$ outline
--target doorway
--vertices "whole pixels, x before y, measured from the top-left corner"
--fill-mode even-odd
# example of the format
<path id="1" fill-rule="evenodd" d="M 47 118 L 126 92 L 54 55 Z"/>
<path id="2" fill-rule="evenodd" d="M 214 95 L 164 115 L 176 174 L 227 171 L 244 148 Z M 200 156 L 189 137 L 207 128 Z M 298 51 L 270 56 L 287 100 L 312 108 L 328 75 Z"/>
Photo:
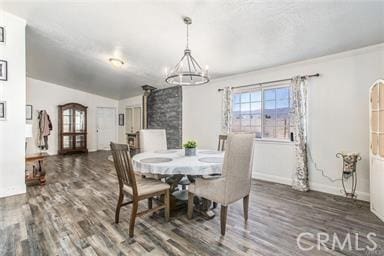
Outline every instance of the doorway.
<path id="1" fill-rule="evenodd" d="M 96 118 L 96 122 L 97 144 L 97 149 L 100 150 L 109 150 L 110 148 L 110 142 L 116 140 L 116 112 L 115 108 L 101 107 L 97 107 Z"/>

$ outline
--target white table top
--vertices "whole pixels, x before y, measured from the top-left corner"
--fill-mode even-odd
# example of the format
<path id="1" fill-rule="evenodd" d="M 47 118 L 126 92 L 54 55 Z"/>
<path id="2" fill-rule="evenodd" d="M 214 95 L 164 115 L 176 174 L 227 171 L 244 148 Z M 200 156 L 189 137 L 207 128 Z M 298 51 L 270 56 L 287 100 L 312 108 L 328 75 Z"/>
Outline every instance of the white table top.
<path id="1" fill-rule="evenodd" d="M 180 174 L 187 175 L 198 175 L 221 174 L 223 160 L 224 158 L 224 152 L 209 150 L 197 150 L 196 156 L 185 156 L 183 149 L 176 149 L 174 150 L 148 152 L 136 154 L 132 159 L 134 171 L 140 173 L 170 175 Z"/>

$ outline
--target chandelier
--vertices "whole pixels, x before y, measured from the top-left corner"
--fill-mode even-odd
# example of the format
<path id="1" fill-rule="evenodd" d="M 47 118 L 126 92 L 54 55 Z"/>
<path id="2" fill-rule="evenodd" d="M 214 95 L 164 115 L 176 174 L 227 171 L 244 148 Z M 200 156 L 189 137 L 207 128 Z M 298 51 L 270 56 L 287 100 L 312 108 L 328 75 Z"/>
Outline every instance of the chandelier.
<path id="1" fill-rule="evenodd" d="M 201 67 L 191 54 L 191 50 L 189 48 L 189 28 L 188 26 L 192 24 L 192 21 L 190 17 L 184 17 L 183 20 L 187 27 L 187 34 L 186 48 L 183 56 L 177 64 L 169 73 L 166 70 L 167 76 L 165 80 L 168 84 L 175 85 L 190 86 L 201 85 L 209 82 L 208 69 L 207 65 L 205 69 L 203 69 Z"/>

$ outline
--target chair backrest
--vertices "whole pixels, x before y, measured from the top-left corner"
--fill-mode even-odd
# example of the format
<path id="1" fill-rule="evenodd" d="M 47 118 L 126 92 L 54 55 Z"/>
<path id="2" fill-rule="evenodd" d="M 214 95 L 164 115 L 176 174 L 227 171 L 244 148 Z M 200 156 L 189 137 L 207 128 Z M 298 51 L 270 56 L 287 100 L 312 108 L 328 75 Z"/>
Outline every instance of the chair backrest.
<path id="1" fill-rule="evenodd" d="M 225 178 L 225 202 L 230 203 L 238 200 L 249 194 L 251 185 L 251 181 L 253 153 L 253 146 L 254 142 L 255 134 L 230 134 L 227 139 L 225 155 L 224 154 L 223 172 L 222 174 Z"/>
<path id="2" fill-rule="evenodd" d="M 226 135 L 219 135 L 218 148 L 217 150 L 219 151 L 223 151 L 225 150 L 225 146 L 226 142 L 228 136 Z"/>
<path id="3" fill-rule="evenodd" d="M 114 163 L 117 174 L 120 189 L 122 190 L 124 185 L 131 187 L 134 196 L 137 196 L 137 187 L 134 170 L 133 169 L 128 145 L 124 144 L 117 144 L 111 142 L 110 145 Z"/>
<path id="4" fill-rule="evenodd" d="M 144 130 L 140 130 L 139 135 L 140 133 L 140 140 L 139 138 L 140 144 L 140 151 L 143 152 L 153 151 L 160 150 L 167 150 L 166 130 L 162 129 L 142 129 Z"/>

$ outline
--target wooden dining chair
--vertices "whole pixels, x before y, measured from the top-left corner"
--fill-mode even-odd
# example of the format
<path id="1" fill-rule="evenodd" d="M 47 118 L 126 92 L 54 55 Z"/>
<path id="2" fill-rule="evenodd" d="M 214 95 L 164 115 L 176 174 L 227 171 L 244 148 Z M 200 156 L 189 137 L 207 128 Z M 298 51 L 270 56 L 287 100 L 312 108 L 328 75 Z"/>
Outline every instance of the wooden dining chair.
<path id="1" fill-rule="evenodd" d="M 217 150 L 220 151 L 224 151 L 225 149 L 225 144 L 227 139 L 227 135 L 219 135 L 218 148 Z"/>
<path id="2" fill-rule="evenodd" d="M 129 149 L 127 144 L 116 144 L 111 142 L 110 145 L 119 184 L 119 196 L 115 214 L 115 223 L 119 223 L 120 208 L 125 205 L 132 204 L 132 212 L 130 217 L 129 230 L 129 236 L 133 238 L 135 221 L 136 217 L 151 213 L 163 209 L 165 210 L 165 220 L 169 221 L 169 192 L 170 186 L 160 181 L 149 179 L 144 179 L 139 176 L 135 175 L 132 165 L 131 159 L 128 151 Z M 152 198 L 155 196 L 161 196 L 164 195 L 164 203 L 154 208 L 152 206 Z M 138 202 L 146 199 L 148 200 L 148 209 L 138 213 Z M 132 200 L 127 202 L 123 202 L 124 197 L 124 193 L 128 193 Z"/>
<path id="3" fill-rule="evenodd" d="M 227 215 L 227 210 L 229 205 L 241 199 L 243 199 L 244 218 L 246 222 L 248 218 L 249 197 L 251 185 L 251 173 L 253 154 L 253 139 L 255 138 L 255 134 L 232 134 L 228 136 L 227 148 L 225 152 L 222 174 L 221 176 L 211 176 L 207 178 L 198 178 L 188 187 L 188 219 L 192 218 L 193 212 L 194 197 L 196 196 L 204 198 L 221 204 L 221 234 L 225 235 Z"/>

